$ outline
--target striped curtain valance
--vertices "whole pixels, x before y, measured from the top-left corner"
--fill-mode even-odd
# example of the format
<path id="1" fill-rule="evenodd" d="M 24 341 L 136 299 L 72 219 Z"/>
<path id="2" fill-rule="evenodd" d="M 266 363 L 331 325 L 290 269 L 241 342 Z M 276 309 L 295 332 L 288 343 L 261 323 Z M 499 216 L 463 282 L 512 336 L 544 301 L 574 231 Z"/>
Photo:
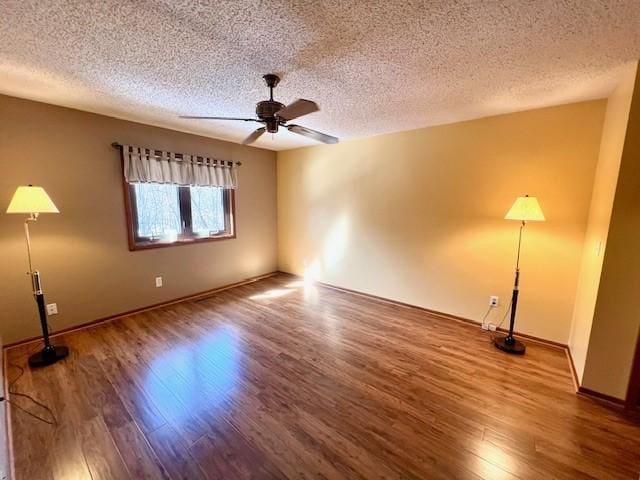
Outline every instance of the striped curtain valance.
<path id="1" fill-rule="evenodd" d="M 236 189 L 238 184 L 237 177 L 237 165 L 232 162 L 213 159 L 199 156 L 160 151 L 146 148 L 123 145 L 122 150 L 125 180 L 129 183 L 149 183 L 170 184 L 186 186 L 207 186 Z"/>

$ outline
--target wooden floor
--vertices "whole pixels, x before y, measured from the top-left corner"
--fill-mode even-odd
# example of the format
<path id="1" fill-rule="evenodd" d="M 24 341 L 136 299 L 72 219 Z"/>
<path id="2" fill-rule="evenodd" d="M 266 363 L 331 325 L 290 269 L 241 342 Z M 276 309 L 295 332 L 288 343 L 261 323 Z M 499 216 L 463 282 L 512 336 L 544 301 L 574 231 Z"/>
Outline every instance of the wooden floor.
<path id="1" fill-rule="evenodd" d="M 279 478 L 302 479 L 515 479 L 638 478 L 640 470 L 640 423 L 617 409 L 575 395 L 564 351 L 530 343 L 525 357 L 513 357 L 496 350 L 480 327 L 432 317 L 428 313 L 322 287 L 306 287 L 291 276 L 281 275 L 226 291 L 204 300 L 182 303 L 58 337 L 72 349 L 70 359 L 45 369 L 26 372 L 15 387 L 54 408 L 59 426 L 44 425 L 16 408 L 11 409 L 17 480 L 62 479 L 271 479 Z M 10 360 L 24 366 L 31 345 L 9 351 Z M 36 412 L 26 399 L 14 397 L 14 401 Z M 11 377 L 19 372 L 9 367 Z"/>

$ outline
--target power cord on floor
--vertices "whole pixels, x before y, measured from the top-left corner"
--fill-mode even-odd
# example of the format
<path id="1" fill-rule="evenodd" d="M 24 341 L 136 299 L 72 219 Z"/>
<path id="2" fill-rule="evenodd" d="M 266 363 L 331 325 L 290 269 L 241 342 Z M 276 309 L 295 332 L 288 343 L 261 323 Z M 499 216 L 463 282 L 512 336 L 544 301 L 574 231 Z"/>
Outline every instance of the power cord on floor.
<path id="1" fill-rule="evenodd" d="M 491 312 L 495 307 L 491 305 L 488 309 L 484 316 L 482 317 L 481 324 L 483 327 L 485 324 L 486 320 Z"/>
<path id="2" fill-rule="evenodd" d="M 7 390 L 10 396 L 13 396 L 26 398 L 39 407 L 48 413 L 49 418 L 45 418 L 34 413 L 21 406 L 7 397 L 6 401 L 13 406 L 34 418 L 42 422 L 50 425 L 57 426 L 58 424 L 56 417 L 51 408 L 27 394 L 19 392 L 14 388 L 17 382 L 21 379 L 25 372 L 23 367 L 12 362 L 8 362 L 7 365 L 19 370 L 20 372 L 17 377 L 9 382 Z M 33 348 L 28 352 L 20 356 L 19 358 L 26 356 L 34 352 L 38 348 Z M 36 347 L 40 346 L 38 343 Z"/>

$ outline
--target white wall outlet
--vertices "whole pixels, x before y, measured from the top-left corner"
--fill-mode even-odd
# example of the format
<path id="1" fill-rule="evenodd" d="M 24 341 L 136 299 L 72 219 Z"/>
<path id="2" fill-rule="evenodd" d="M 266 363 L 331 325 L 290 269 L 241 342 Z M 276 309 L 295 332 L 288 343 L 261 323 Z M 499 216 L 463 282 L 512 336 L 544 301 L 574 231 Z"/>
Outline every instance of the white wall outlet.
<path id="1" fill-rule="evenodd" d="M 488 324 L 488 329 L 491 331 L 495 332 L 497 328 L 495 324 L 491 323 Z"/>
<path id="2" fill-rule="evenodd" d="M 56 303 L 46 304 L 47 315 L 54 315 L 58 314 L 58 310 L 57 305 Z"/>
<path id="3" fill-rule="evenodd" d="M 497 296 L 490 296 L 489 302 L 489 306 L 491 307 L 495 307 L 499 306 L 499 297 Z"/>
<path id="4" fill-rule="evenodd" d="M 155 278 L 155 285 L 158 289 L 159 288 L 163 286 L 163 278 L 160 276 L 156 277 Z"/>

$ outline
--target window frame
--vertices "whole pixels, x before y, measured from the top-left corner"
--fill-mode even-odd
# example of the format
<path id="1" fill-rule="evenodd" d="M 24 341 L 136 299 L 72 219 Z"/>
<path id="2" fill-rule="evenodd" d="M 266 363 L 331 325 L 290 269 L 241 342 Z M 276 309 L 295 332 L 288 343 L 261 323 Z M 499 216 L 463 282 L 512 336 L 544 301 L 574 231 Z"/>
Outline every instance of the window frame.
<path id="1" fill-rule="evenodd" d="M 150 239 L 138 236 L 138 221 L 135 188 L 135 184 L 129 184 L 123 177 L 123 185 L 129 250 L 134 251 L 185 245 L 189 245 L 236 238 L 235 189 L 223 189 L 224 222 L 225 226 L 224 232 L 218 235 L 206 237 L 195 237 L 191 229 L 192 225 L 190 186 L 178 186 L 178 193 L 181 221 L 185 222 L 184 212 L 190 212 L 186 217 L 187 222 L 182 224 L 185 233 L 179 235 L 177 240 L 170 242 Z"/>

